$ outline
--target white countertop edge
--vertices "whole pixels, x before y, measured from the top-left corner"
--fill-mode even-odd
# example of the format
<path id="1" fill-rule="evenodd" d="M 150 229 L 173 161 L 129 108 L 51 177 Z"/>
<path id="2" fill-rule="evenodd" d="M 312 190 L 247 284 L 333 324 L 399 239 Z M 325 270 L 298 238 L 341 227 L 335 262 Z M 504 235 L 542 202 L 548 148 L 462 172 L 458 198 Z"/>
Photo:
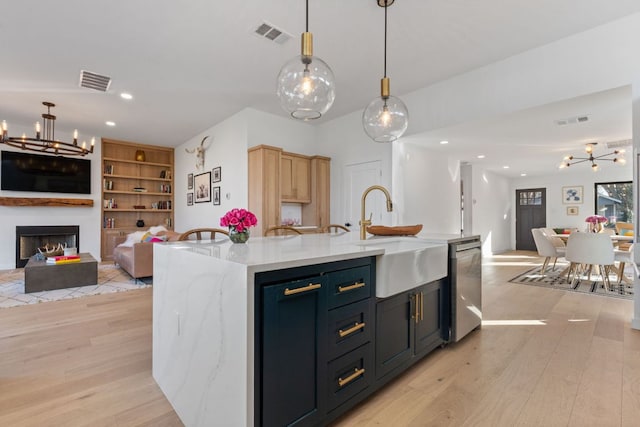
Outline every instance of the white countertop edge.
<path id="1" fill-rule="evenodd" d="M 252 274 L 261 272 L 298 267 L 301 267 L 311 265 L 328 263 L 345 260 L 362 258 L 372 256 L 382 255 L 385 251 L 381 248 L 370 248 L 365 250 L 359 250 L 356 252 L 337 254 L 325 256 L 300 259 L 254 265 L 247 265 L 247 271 Z"/>

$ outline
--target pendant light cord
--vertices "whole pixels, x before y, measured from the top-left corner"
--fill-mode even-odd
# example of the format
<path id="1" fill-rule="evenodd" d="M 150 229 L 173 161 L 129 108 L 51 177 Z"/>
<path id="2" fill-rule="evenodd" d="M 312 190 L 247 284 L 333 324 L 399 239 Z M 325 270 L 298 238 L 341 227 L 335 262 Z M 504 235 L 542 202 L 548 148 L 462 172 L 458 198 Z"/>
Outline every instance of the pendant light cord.
<path id="1" fill-rule="evenodd" d="M 386 79 L 387 75 L 387 13 L 388 3 L 389 2 L 385 1 L 385 7 L 384 5 L 385 15 L 384 36 L 384 76 Z"/>
<path id="2" fill-rule="evenodd" d="M 309 10 L 308 0 L 306 0 L 306 30 L 304 31 L 308 32 L 309 30 L 309 15 L 308 8 Z"/>

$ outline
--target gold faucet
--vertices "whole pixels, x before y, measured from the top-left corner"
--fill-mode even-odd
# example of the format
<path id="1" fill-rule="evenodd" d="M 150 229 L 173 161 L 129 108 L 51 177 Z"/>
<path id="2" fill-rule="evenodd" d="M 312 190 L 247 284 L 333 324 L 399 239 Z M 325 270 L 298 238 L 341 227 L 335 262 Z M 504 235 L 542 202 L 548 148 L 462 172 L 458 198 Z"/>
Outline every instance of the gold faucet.
<path id="1" fill-rule="evenodd" d="M 387 211 L 390 212 L 393 210 L 393 206 L 390 195 L 387 189 L 379 185 L 373 185 L 366 189 L 363 194 L 361 198 L 361 208 L 360 231 L 360 239 L 365 241 L 366 237 L 366 227 L 372 224 L 371 217 L 367 220 L 365 217 L 365 210 L 366 212 L 365 204 L 367 195 L 372 191 L 376 189 L 382 191 L 385 195 L 386 199 Z"/>

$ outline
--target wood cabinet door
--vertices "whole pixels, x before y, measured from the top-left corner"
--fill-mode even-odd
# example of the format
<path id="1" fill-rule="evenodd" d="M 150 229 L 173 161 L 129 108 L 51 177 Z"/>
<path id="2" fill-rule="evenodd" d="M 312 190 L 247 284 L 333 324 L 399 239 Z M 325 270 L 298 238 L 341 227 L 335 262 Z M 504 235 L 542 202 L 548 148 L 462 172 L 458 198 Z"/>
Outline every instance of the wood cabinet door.
<path id="1" fill-rule="evenodd" d="M 294 183 L 294 170 L 293 157 L 288 155 L 281 155 L 280 172 L 280 176 L 281 182 L 280 186 L 281 196 L 282 200 L 295 200 Z"/>
<path id="2" fill-rule="evenodd" d="M 331 223 L 330 218 L 330 158 L 315 156 L 310 160 L 310 176 L 311 182 L 310 186 L 311 190 L 310 199 L 310 203 L 302 205 L 302 222 L 306 225 L 314 225 L 322 229 Z"/>
<path id="3" fill-rule="evenodd" d="M 280 193 L 281 184 L 280 171 L 281 149 L 273 147 L 263 146 L 259 146 L 249 149 L 248 155 L 249 159 L 248 182 L 248 202 L 249 210 L 256 215 L 258 220 L 257 235 L 262 236 L 267 228 L 280 224 L 281 192 Z"/>
<path id="4" fill-rule="evenodd" d="M 326 414 L 327 382 L 326 342 L 327 338 L 327 312 L 326 279 L 323 275 L 309 278 L 263 287 L 262 362 L 261 409 L 262 413 L 261 426 L 305 425 L 317 425 Z"/>
<path id="5" fill-rule="evenodd" d="M 125 231 L 119 230 L 114 230 L 102 229 L 101 252 L 101 261 L 113 261 L 113 251 L 116 245 L 116 239 L 127 234 Z"/>
<path id="6" fill-rule="evenodd" d="M 280 170 L 281 176 L 281 197 L 283 202 L 303 203 L 307 203 L 311 201 L 310 177 L 310 159 L 306 157 L 295 155 L 291 153 L 283 153 L 281 156 Z"/>

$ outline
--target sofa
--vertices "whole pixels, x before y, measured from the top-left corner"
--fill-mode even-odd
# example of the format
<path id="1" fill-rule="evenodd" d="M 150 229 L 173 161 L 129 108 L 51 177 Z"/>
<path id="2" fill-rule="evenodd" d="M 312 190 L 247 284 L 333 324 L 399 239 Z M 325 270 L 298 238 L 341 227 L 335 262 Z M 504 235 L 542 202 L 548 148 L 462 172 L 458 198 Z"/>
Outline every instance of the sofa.
<path id="1" fill-rule="evenodd" d="M 147 239 L 150 241 L 141 241 L 145 236 L 138 237 L 138 234 L 134 233 L 127 236 L 118 237 L 116 240 L 116 246 L 113 252 L 113 257 L 114 263 L 118 265 L 135 279 L 152 276 L 153 274 L 153 247 L 156 242 L 163 241 L 177 241 L 181 234 L 173 231 L 161 231 L 156 234 L 152 235 L 156 239 Z M 145 235 L 149 235 L 148 231 Z"/>

